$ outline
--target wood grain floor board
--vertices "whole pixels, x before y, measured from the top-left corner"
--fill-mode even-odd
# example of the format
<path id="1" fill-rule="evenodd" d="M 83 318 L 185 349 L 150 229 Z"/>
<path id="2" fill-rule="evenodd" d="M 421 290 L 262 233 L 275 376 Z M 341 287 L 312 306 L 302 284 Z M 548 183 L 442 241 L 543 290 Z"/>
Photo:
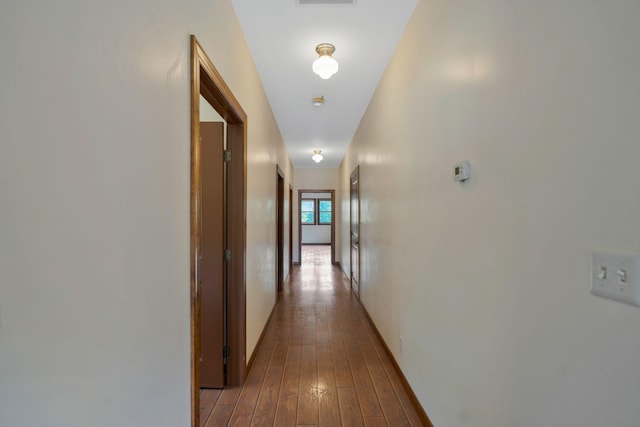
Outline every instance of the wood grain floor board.
<path id="1" fill-rule="evenodd" d="M 319 409 L 318 394 L 318 373 L 317 368 L 316 345 L 305 344 L 302 349 L 300 372 L 300 379 L 298 399 L 298 412 L 297 417 L 299 425 L 314 425 L 318 423 L 318 413 Z"/>
<path id="2" fill-rule="evenodd" d="M 338 388 L 338 397 L 342 424 L 343 426 L 356 427 L 364 426 L 364 422 L 358 399 L 357 394 L 354 388 Z"/>
<path id="3" fill-rule="evenodd" d="M 300 388 L 298 395 L 298 404 L 297 419 L 298 425 L 318 425 L 319 419 L 319 408 L 318 391 L 316 388 L 308 389 L 304 389 Z"/>
<path id="4" fill-rule="evenodd" d="M 254 365 L 268 365 L 272 355 L 273 350 L 273 346 L 269 347 L 262 347 L 259 349 L 253 362 Z"/>
<path id="5" fill-rule="evenodd" d="M 316 345 L 317 353 L 317 359 L 318 363 L 333 363 L 333 360 L 331 346 L 330 344 L 318 344 Z"/>
<path id="6" fill-rule="evenodd" d="M 268 426 L 273 425 L 276 410 L 278 402 L 279 394 L 282 381 L 283 370 L 283 366 L 270 366 L 267 370 L 261 389 L 256 409 L 253 417 L 252 424 L 254 426 Z"/>
<path id="7" fill-rule="evenodd" d="M 301 345 L 293 345 L 288 348 L 287 358 L 285 362 L 283 375 L 282 388 L 287 389 L 299 389 L 300 381 L 300 366 L 302 347 Z"/>
<path id="8" fill-rule="evenodd" d="M 234 406 L 228 405 L 216 405 L 213 409 L 204 427 L 220 427 L 227 426 L 230 418 L 234 409 Z"/>
<path id="9" fill-rule="evenodd" d="M 316 331 L 316 343 L 319 344 L 330 344 L 330 339 L 329 330 L 327 326 L 325 325 L 321 325 L 323 326 L 318 325 Z"/>
<path id="10" fill-rule="evenodd" d="M 352 367 L 361 366 L 365 366 L 365 359 L 363 355 L 359 344 L 357 338 L 353 337 L 345 337 L 345 346 L 350 364 Z"/>
<path id="11" fill-rule="evenodd" d="M 345 357 L 340 359 L 334 359 L 334 367 L 336 378 L 337 388 L 355 388 L 352 372 L 347 359 Z"/>
<path id="12" fill-rule="evenodd" d="M 248 387 L 245 385 L 231 416 L 228 426 L 232 426 L 243 427 L 250 426 L 254 415 L 260 393 L 260 387 L 258 386 Z"/>
<path id="13" fill-rule="evenodd" d="M 410 422 L 411 426 L 415 427 L 424 425 L 421 420 L 414 406 L 405 389 L 402 381 L 388 359 L 386 357 L 383 361 L 383 366 L 401 404 Z"/>
<path id="14" fill-rule="evenodd" d="M 216 406 L 220 405 L 221 406 L 235 406 L 243 387 L 229 387 L 222 390 L 221 394 L 216 403 Z"/>
<path id="15" fill-rule="evenodd" d="M 293 332 L 290 339 L 290 344 L 295 345 L 302 345 L 304 341 L 304 330 L 302 330 L 298 329 Z"/>
<path id="16" fill-rule="evenodd" d="M 200 426 L 204 426 L 212 411 L 222 391 L 218 389 L 202 389 L 200 395 Z"/>
<path id="17" fill-rule="evenodd" d="M 366 365 L 352 366 L 354 382 L 355 382 L 357 392 L 363 415 L 367 417 L 385 417 L 380 404 Z"/>
<path id="18" fill-rule="evenodd" d="M 365 420 L 365 426 L 368 427 L 387 427 L 388 425 L 384 417 L 365 417 L 364 422 Z M 392 424 L 390 425 L 396 427 L 394 426 L 396 425 Z"/>
<path id="19" fill-rule="evenodd" d="M 333 427 L 341 425 L 341 417 L 339 409 L 338 395 L 336 387 L 332 389 L 318 390 L 319 400 L 319 426 Z"/>
<path id="20" fill-rule="evenodd" d="M 361 352 L 367 365 L 372 364 L 380 364 L 382 363 L 378 353 L 372 343 L 370 338 L 368 337 L 364 339 L 359 339 L 358 342 L 360 346 Z"/>
<path id="21" fill-rule="evenodd" d="M 384 368 L 381 364 L 373 364 L 368 366 L 374 387 L 379 398 L 379 402 L 387 419 L 391 425 L 401 427 L 410 427 L 410 423 L 391 383 Z"/>
<path id="22" fill-rule="evenodd" d="M 274 426 L 285 427 L 296 426 L 297 422 L 297 413 L 298 389 L 281 389 L 276 410 Z"/>
<path id="23" fill-rule="evenodd" d="M 339 388 L 354 388 L 355 386 L 353 382 L 352 373 L 344 343 L 340 334 L 340 339 L 338 340 L 332 341 L 331 348 L 337 386 Z"/>
<path id="24" fill-rule="evenodd" d="M 276 365 L 280 366 L 284 365 L 289 345 L 288 336 L 286 340 L 278 340 L 275 345 L 271 357 L 269 364 L 272 366 Z"/>
<path id="25" fill-rule="evenodd" d="M 320 426 L 339 426 L 341 422 L 336 384 L 335 372 L 332 362 L 318 362 L 318 390 Z"/>

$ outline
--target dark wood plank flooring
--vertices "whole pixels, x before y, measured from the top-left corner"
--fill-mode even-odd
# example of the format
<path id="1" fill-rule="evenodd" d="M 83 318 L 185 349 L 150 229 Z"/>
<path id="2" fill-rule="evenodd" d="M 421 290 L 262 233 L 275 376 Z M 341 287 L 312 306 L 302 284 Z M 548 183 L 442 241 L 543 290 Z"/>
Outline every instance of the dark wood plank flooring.
<path id="1" fill-rule="evenodd" d="M 358 302 L 349 292 L 347 279 L 340 269 L 330 264 L 329 246 L 303 246 L 302 265 L 293 268 L 243 387 L 201 391 L 201 426 L 394 426 L 422 426 L 421 422 L 399 378 Z"/>

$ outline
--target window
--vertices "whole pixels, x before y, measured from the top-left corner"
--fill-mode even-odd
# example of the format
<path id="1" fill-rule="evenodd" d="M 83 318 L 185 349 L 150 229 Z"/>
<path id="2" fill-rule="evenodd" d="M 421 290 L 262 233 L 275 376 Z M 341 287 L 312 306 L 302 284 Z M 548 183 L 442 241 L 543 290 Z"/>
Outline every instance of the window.
<path id="1" fill-rule="evenodd" d="M 318 199 L 318 224 L 326 225 L 330 225 L 332 222 L 332 203 L 331 199 Z"/>
<path id="2" fill-rule="evenodd" d="M 315 209 L 315 205 L 316 199 L 302 199 L 300 206 L 300 218 L 301 224 L 306 225 L 316 225 Z"/>

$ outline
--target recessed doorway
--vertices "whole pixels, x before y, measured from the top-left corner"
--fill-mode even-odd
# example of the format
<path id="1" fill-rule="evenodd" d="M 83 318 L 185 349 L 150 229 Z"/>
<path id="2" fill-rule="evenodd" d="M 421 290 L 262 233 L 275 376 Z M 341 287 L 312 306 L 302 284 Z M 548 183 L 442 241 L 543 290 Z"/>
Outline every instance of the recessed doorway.
<path id="1" fill-rule="evenodd" d="M 331 189 L 322 190 L 312 189 L 314 190 L 300 189 L 298 192 L 298 251 L 300 263 L 302 260 L 302 245 L 330 245 L 330 256 L 331 264 L 336 264 L 335 257 L 335 190 Z"/>

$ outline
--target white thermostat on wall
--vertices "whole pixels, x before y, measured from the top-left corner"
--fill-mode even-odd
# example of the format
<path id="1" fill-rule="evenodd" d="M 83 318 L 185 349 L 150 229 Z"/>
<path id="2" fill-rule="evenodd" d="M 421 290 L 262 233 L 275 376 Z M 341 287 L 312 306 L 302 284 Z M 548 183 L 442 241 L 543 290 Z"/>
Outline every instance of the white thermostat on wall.
<path id="1" fill-rule="evenodd" d="M 458 181 L 463 182 L 470 178 L 470 165 L 468 161 L 463 161 L 455 164 L 453 178 L 454 176 L 454 181 Z"/>

